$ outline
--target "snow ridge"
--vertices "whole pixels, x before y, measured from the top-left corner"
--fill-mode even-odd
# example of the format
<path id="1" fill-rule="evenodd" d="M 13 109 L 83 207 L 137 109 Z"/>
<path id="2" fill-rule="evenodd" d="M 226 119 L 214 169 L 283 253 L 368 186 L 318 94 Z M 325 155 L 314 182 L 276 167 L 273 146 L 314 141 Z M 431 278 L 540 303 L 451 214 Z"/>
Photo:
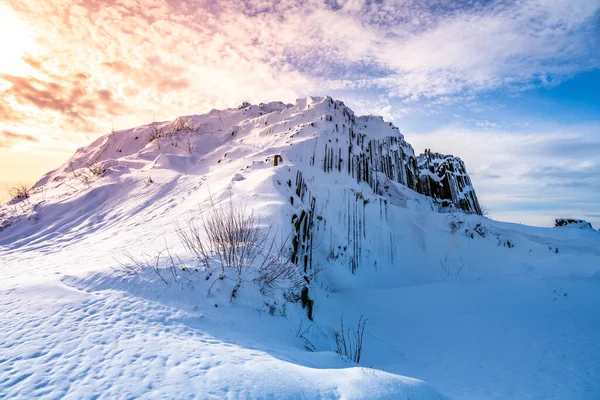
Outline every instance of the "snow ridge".
<path id="1" fill-rule="evenodd" d="M 383 195 L 387 180 L 399 183 L 430 198 L 436 209 L 445 211 L 460 210 L 471 213 L 481 214 L 480 206 L 463 162 L 457 157 L 428 152 L 416 156 L 412 147 L 407 143 L 397 127 L 376 116 L 355 116 L 354 112 L 340 101 L 335 101 L 329 96 L 298 99 L 295 105 L 273 102 L 257 105 L 246 103 L 235 109 L 213 110 L 207 114 L 182 117 L 170 122 L 156 123 L 113 133 L 100 138 L 89 146 L 78 150 L 69 163 L 40 181 L 36 186 L 40 186 L 50 180 L 60 180 L 73 171 L 99 164 L 102 169 L 116 168 L 119 161 L 129 166 L 136 157 L 143 158 L 152 156 L 161 145 L 164 151 L 177 153 L 177 148 L 203 147 L 202 151 L 208 150 L 205 140 L 198 140 L 198 135 L 204 139 L 209 135 L 213 140 L 213 145 L 226 146 L 227 142 L 240 142 L 268 136 L 271 140 L 262 148 L 266 152 L 279 149 L 281 156 L 289 154 L 293 162 L 302 163 L 310 156 L 310 166 L 321 165 L 324 172 L 338 171 L 348 173 L 359 182 L 363 181 L 370 185 L 375 193 Z M 280 149 L 289 144 L 290 149 Z M 148 145 L 149 141 L 157 144 Z"/>

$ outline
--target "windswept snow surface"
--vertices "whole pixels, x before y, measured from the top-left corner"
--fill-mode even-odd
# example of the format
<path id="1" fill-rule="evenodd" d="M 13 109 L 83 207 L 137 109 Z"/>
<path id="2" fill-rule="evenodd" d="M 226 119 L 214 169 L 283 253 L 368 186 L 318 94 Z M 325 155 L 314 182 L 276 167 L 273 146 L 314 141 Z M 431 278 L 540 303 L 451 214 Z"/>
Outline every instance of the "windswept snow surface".
<path id="1" fill-rule="evenodd" d="M 348 123 L 345 107 L 332 112 L 331 98 L 299 99 L 295 105 L 274 103 L 217 111 L 114 133 L 78 151 L 69 163 L 45 176 L 24 200 L 0 206 L 0 398 L 172 398 L 493 399 L 600 399 L 600 233 L 590 230 L 530 227 L 493 221 L 476 215 L 440 212 L 434 201 L 380 175 L 381 193 L 344 170 L 326 169 L 324 145 L 348 138 L 334 129 Z M 314 321 L 309 321 L 300 304 L 283 300 L 283 291 L 263 295 L 251 280 L 246 280 L 232 300 L 233 280 L 214 280 L 220 268 L 198 266 L 164 282 L 149 266 L 136 275 L 123 275 L 121 266 L 130 256 L 151 258 L 167 247 L 188 265 L 196 265 L 177 238 L 175 223 L 210 213 L 210 201 L 244 204 L 285 238 L 314 198 L 312 265 L 310 295 L 314 302 Z M 346 327 L 354 327 L 361 315 L 367 318 L 362 359 L 358 365 L 336 354 L 334 332 L 342 317 Z M 356 117 L 367 139 L 398 138 L 406 154 L 415 154 L 397 130 L 377 117 Z M 149 143 L 147 138 L 158 133 L 162 138 Z"/>

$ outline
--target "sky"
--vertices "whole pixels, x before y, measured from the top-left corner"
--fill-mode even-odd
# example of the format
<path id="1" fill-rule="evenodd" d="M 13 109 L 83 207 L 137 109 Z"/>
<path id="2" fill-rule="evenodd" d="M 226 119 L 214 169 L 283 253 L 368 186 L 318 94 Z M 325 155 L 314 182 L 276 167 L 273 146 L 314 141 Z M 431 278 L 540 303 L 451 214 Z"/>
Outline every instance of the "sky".
<path id="1" fill-rule="evenodd" d="M 550 227 L 555 217 L 585 218 L 600 229 L 600 0 L 437 1 L 433 0 L 366 1 L 350 0 L 259 1 L 93 0 L 0 0 L 0 194 L 16 183 L 33 184 L 41 175 L 67 161 L 77 148 L 91 143 L 98 136 L 120 129 L 238 105 L 245 101 L 255 103 L 279 100 L 289 102 L 301 97 L 326 94 L 343 101 L 358 114 L 379 114 L 396 125 L 418 153 L 427 148 L 463 158 L 482 204 L 494 219 Z"/>

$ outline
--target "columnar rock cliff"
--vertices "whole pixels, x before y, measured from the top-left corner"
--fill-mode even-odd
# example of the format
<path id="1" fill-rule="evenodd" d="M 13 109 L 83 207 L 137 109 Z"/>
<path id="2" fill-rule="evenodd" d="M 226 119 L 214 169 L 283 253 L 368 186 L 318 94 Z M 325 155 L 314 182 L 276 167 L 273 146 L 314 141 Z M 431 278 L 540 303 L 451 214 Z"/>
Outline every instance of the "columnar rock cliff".
<path id="1" fill-rule="evenodd" d="M 418 156 L 417 161 L 420 177 L 420 181 L 416 188 L 412 188 L 420 193 L 431 197 L 445 207 L 453 205 L 469 213 L 475 213 L 481 215 L 482 211 L 475 192 L 463 161 L 457 157 L 436 153 L 426 150 L 425 153 Z"/>
<path id="2" fill-rule="evenodd" d="M 368 184 L 374 192 L 380 195 L 385 193 L 387 180 L 398 183 L 430 198 L 440 209 L 459 210 L 469 213 L 481 214 L 481 208 L 463 161 L 457 157 L 428 151 L 416 156 L 411 145 L 407 143 L 397 127 L 390 123 L 386 123 L 381 117 L 371 116 L 356 117 L 351 109 L 345 106 L 343 102 L 328 99 L 317 107 L 326 112 L 318 123 L 312 122 L 310 126 L 318 128 L 319 134 L 310 141 L 314 147 L 310 160 L 310 165 L 320 167 L 325 172 L 347 173 L 358 181 Z"/>

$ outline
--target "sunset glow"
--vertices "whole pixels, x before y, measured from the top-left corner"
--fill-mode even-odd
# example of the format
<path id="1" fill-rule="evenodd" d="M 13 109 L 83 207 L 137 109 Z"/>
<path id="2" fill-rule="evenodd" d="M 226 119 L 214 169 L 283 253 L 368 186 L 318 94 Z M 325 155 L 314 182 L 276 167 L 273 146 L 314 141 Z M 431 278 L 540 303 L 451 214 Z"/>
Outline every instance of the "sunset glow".
<path id="1" fill-rule="evenodd" d="M 8 5 L 0 4 L 0 37 L 3 38 L 2 49 L 2 55 L 0 58 L 0 72 L 8 74 L 19 74 L 27 65 L 22 58 L 29 52 L 35 52 L 35 44 L 32 35 L 27 26 Z"/>

